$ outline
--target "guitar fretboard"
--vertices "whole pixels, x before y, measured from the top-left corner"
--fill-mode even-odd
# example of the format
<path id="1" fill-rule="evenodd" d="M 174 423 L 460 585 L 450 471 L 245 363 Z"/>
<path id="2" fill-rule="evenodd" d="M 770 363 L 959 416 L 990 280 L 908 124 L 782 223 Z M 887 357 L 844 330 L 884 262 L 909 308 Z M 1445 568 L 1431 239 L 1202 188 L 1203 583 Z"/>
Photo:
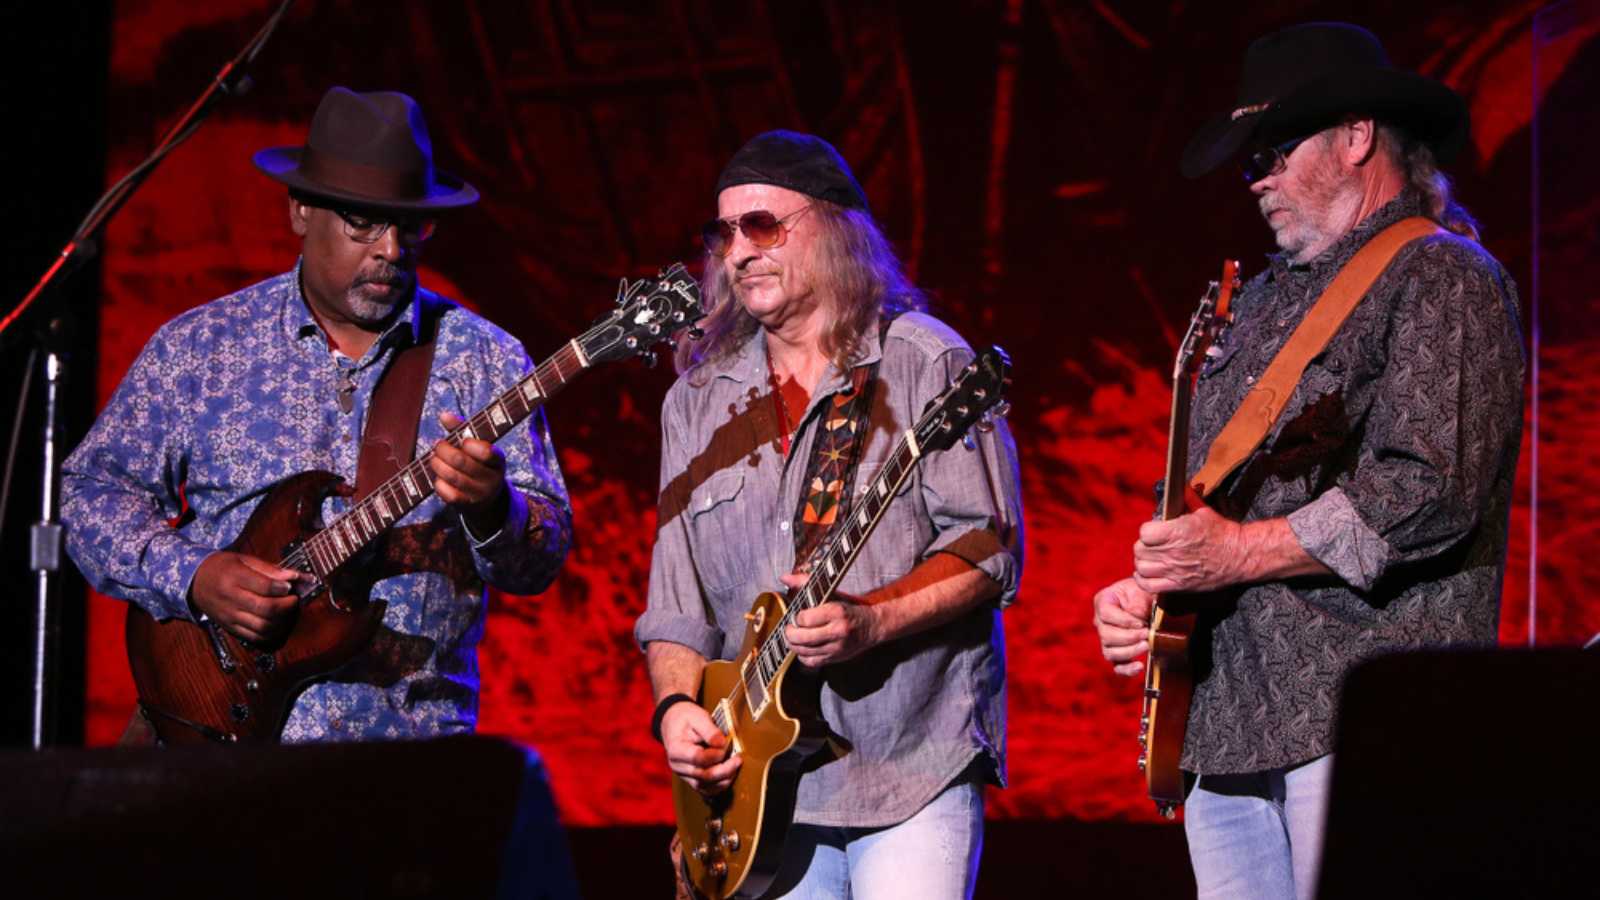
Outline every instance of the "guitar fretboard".
<path id="1" fill-rule="evenodd" d="M 434 476 L 430 465 L 435 453 L 431 449 L 409 463 L 321 531 L 306 540 L 280 564 L 311 573 L 323 580 L 434 492 Z M 517 426 L 590 364 L 574 339 L 445 438 L 453 446 L 459 447 L 464 440 L 474 438 L 494 443 Z"/>
<path id="2" fill-rule="evenodd" d="M 755 664 L 746 671 L 746 678 L 759 678 L 763 694 L 791 652 L 783 631 L 799 612 L 829 601 L 893 498 L 911 474 L 922 454 L 914 433 L 908 432 L 884 464 L 878 475 L 850 508 L 847 521 L 836 523 L 811 570 L 807 581 L 794 595 L 783 617 L 755 656 Z"/>

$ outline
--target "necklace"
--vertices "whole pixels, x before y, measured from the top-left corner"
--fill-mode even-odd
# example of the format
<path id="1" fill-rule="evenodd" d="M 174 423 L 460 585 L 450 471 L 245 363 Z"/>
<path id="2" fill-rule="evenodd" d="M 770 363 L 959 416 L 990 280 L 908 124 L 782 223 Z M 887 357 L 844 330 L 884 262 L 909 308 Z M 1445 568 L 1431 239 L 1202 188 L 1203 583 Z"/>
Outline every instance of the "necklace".
<path id="1" fill-rule="evenodd" d="M 781 437 L 781 444 L 784 457 L 788 457 L 791 447 L 791 438 L 796 427 L 790 414 L 788 402 L 769 356 L 767 363 L 772 396 Z"/>

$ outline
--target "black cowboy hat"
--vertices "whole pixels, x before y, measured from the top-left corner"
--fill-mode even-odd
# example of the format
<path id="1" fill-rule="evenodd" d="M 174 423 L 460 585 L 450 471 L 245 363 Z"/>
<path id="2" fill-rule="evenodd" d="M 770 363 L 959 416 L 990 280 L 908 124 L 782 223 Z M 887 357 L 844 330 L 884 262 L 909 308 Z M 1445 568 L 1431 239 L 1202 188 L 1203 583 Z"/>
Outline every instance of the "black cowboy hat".
<path id="1" fill-rule="evenodd" d="M 1246 51 L 1235 110 L 1205 125 L 1186 146 L 1180 163 L 1183 174 L 1191 179 L 1211 171 L 1249 145 L 1275 144 L 1312 134 L 1337 123 L 1345 114 L 1361 114 L 1404 128 L 1409 135 L 1429 145 L 1441 162 L 1447 162 L 1466 142 L 1469 114 L 1464 100 L 1448 86 L 1424 76 L 1394 68 L 1378 38 L 1364 28 L 1346 23 L 1318 22 L 1289 27 L 1257 39 Z"/>
<path id="2" fill-rule="evenodd" d="M 463 180 L 434 168 L 430 139 L 419 105 L 408 95 L 397 92 L 357 93 L 343 87 L 334 87 L 325 94 L 315 112 L 304 147 L 276 147 L 263 150 L 254 155 L 254 163 L 267 175 L 299 192 L 378 210 L 428 212 L 469 205 L 479 200 L 478 191 Z"/>

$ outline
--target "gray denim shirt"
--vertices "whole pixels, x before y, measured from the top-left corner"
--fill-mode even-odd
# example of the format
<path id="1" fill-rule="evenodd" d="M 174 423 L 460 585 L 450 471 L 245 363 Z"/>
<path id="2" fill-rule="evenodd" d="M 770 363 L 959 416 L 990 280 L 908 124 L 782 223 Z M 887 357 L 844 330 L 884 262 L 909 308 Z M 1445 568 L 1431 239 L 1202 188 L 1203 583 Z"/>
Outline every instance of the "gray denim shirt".
<path id="1" fill-rule="evenodd" d="M 856 596 L 893 582 L 936 552 L 953 553 L 985 572 L 1001 586 L 1000 599 L 944 625 L 874 648 L 856 659 L 824 668 L 821 708 L 828 725 L 851 746 L 848 753 L 817 765 L 800 780 L 795 820 L 825 826 L 876 827 L 897 824 L 919 811 L 982 754 L 1002 785 L 1005 771 L 1005 684 L 1003 632 L 999 609 L 1014 599 L 1020 579 L 1023 535 L 1017 452 L 1004 422 L 990 433 L 975 432 L 976 450 L 961 446 L 927 455 L 889 508 L 840 587 Z M 737 354 L 692 370 L 675 384 L 664 401 L 660 504 L 646 610 L 634 628 L 640 645 L 662 640 L 682 644 L 711 659 L 732 659 L 740 647 L 745 614 L 760 592 L 784 590 L 778 578 L 796 568 L 791 527 L 821 412 L 848 381 L 831 365 L 811 399 L 786 460 L 769 385 L 765 342 L 759 330 Z M 941 321 L 910 312 L 894 320 L 880 349 L 877 328 L 870 329 L 859 366 L 881 360 L 867 437 L 852 490 L 863 491 L 929 401 L 947 386 L 974 355 L 964 341 Z"/>

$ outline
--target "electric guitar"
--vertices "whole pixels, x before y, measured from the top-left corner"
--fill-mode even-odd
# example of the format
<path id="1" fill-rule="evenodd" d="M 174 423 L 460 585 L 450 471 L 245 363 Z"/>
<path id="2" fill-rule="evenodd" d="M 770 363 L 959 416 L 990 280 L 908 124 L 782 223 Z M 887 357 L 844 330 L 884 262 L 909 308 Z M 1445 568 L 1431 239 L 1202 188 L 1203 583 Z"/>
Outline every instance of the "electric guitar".
<path id="1" fill-rule="evenodd" d="M 1138 764 L 1145 777 L 1149 795 L 1162 815 L 1171 819 L 1184 799 L 1184 779 L 1180 766 L 1193 688 L 1193 675 L 1189 647 L 1197 612 L 1181 595 L 1159 595 L 1152 612 L 1140 729 L 1141 751 Z M 1219 329 L 1229 321 L 1232 295 L 1239 285 L 1237 261 L 1225 261 L 1220 282 L 1211 282 L 1189 326 L 1174 365 L 1172 403 L 1165 476 L 1158 517 L 1165 522 L 1200 506 L 1201 496 L 1208 486 L 1188 484 L 1189 419 L 1196 380 Z"/>
<path id="2" fill-rule="evenodd" d="M 777 593 L 762 593 L 752 606 L 742 647 L 735 659 L 706 665 L 698 700 L 744 760 L 728 790 L 708 797 L 675 777 L 673 781 L 677 827 L 691 881 L 700 892 L 714 899 L 760 895 L 774 879 L 793 812 L 801 764 L 822 746 L 829 731 L 818 715 L 820 680 L 797 663 L 783 630 L 799 612 L 829 601 L 896 493 L 927 454 L 951 448 L 974 423 L 992 428 L 992 417 L 1004 414 L 1003 392 L 1009 380 L 1010 360 L 1003 350 L 995 346 L 979 354 L 938 397 L 933 399 L 844 518 L 836 523 L 812 561 L 807 581 L 787 601 Z"/>
<path id="3" fill-rule="evenodd" d="M 140 704 L 160 739 L 167 744 L 277 740 L 294 700 L 308 684 L 350 663 L 370 644 L 382 621 L 387 603 L 369 599 L 374 574 L 367 565 L 348 563 L 434 492 L 431 449 L 404 467 L 324 528 L 319 513 L 327 496 L 351 492 L 339 476 L 327 471 L 305 471 L 276 484 L 253 511 L 240 536 L 229 548 L 309 575 L 294 584 L 299 603 L 287 636 L 271 643 L 244 642 L 212 621 L 158 620 L 130 603 L 126 623 L 126 642 Z M 679 263 L 653 277 L 620 284 L 615 309 L 528 374 L 445 438 L 456 447 L 466 438 L 498 441 L 576 376 L 596 364 L 645 355 L 703 317 L 697 283 Z"/>

